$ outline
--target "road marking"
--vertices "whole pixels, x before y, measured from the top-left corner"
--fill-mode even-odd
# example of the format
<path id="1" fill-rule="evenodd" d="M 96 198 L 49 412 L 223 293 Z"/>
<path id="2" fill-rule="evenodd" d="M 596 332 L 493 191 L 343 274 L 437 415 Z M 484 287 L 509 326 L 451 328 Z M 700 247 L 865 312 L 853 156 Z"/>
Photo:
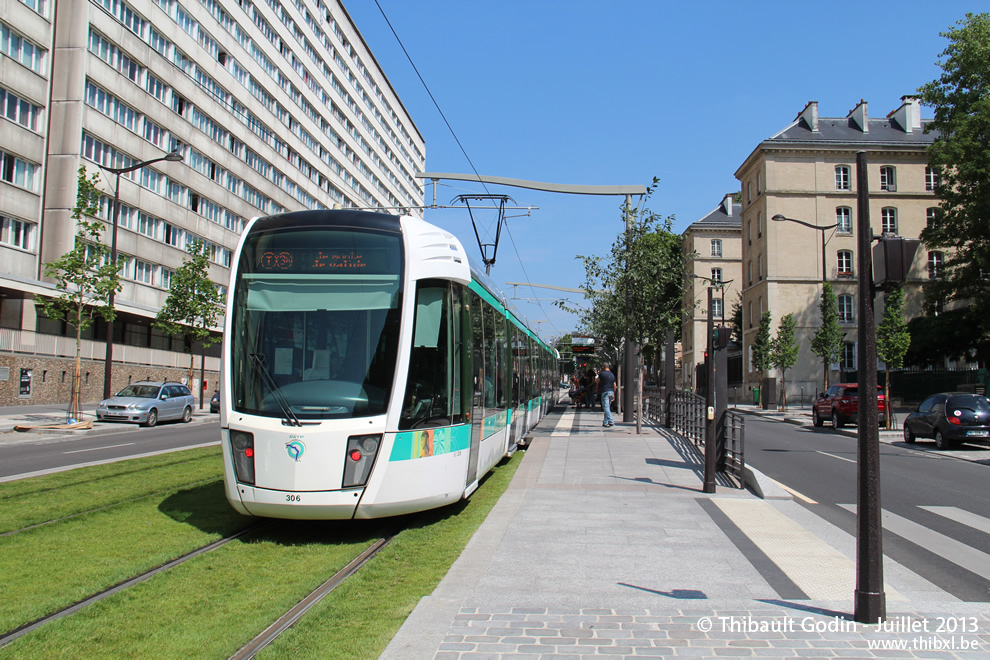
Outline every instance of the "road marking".
<path id="1" fill-rule="evenodd" d="M 858 461 L 851 459 L 834 455 L 826 452 L 818 451 L 815 453 L 817 453 L 834 458 L 852 463 L 856 463 Z"/>
<path id="2" fill-rule="evenodd" d="M 575 415 L 575 411 L 569 408 L 567 408 L 561 415 L 551 432 L 551 437 L 557 437 L 570 436 L 574 422 Z M 566 425 L 566 429 L 562 428 Z"/>
<path id="3" fill-rule="evenodd" d="M 990 581 L 990 555 L 943 534 L 886 510 L 882 510 L 882 526 L 893 533 L 934 553 L 953 563 Z M 856 506 L 848 503 L 839 506 L 856 513 Z"/>
<path id="4" fill-rule="evenodd" d="M 990 519 L 956 507 L 942 506 L 920 506 L 919 508 L 929 511 L 941 516 L 955 521 L 985 533 L 990 533 Z"/>
<path id="5" fill-rule="evenodd" d="M 126 443 L 108 446 L 98 447 L 94 448 L 77 450 L 62 452 L 64 454 L 70 454 L 94 451 L 105 449 L 115 448 L 133 445 L 136 443 L 131 443 Z"/>
<path id="6" fill-rule="evenodd" d="M 856 563 L 763 500 L 758 501 L 716 498 L 712 500 L 746 536 L 812 600 L 846 600 L 855 590 Z M 904 598 L 887 585 L 886 592 L 889 600 L 899 600 Z"/>
<path id="7" fill-rule="evenodd" d="M 783 489 L 798 498 L 809 504 L 817 504 L 817 502 L 793 489 L 775 480 L 771 480 Z"/>

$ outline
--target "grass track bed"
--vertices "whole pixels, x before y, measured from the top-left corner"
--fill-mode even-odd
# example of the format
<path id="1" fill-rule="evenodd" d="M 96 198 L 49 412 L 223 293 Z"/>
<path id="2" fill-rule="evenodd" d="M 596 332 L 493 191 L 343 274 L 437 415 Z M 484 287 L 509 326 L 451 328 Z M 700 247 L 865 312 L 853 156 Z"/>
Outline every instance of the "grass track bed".
<path id="1" fill-rule="evenodd" d="M 249 525 L 253 520 L 233 513 L 223 496 L 221 481 L 215 481 L 208 485 L 124 504 L 6 537 L 0 538 L 0 603 L 0 631 L 7 632 L 198 548 Z"/>
<path id="2" fill-rule="evenodd" d="M 50 623 L 0 649 L 0 658 L 187 657 L 228 657 L 380 537 L 401 529 L 394 541 L 262 653 L 265 658 L 376 658 L 422 597 L 432 592 L 508 485 L 521 459 L 521 452 L 492 472 L 468 501 L 422 514 L 378 521 L 275 521 L 270 525 L 66 617 Z M 220 479 L 210 484 L 159 495 L 0 538 L 0 571 L 14 579 L 0 581 L 0 629 L 10 630 L 255 522 L 235 514 L 226 502 Z M 92 480 L 76 479 L 67 488 Z"/>
<path id="3" fill-rule="evenodd" d="M 216 479 L 222 475 L 222 464 L 219 448 L 212 447 L 80 469 L 0 484 L 0 533 L 8 532 L 150 495 L 174 490 L 193 484 Z"/>

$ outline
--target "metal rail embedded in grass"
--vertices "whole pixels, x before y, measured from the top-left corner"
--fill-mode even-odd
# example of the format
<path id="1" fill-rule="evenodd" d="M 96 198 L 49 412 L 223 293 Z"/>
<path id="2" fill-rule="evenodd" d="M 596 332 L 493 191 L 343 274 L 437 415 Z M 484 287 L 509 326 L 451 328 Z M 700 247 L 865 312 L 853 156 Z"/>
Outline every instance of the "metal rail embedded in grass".
<path id="1" fill-rule="evenodd" d="M 92 595 L 50 615 L 45 616 L 0 636 L 0 647 L 5 646 L 22 636 L 50 622 L 72 614 L 89 605 L 145 581 L 158 574 L 171 569 L 195 557 L 212 551 L 251 532 L 256 531 L 268 525 L 270 521 L 264 521 L 192 551 L 184 555 L 109 588 L 96 594 Z"/>
<path id="2" fill-rule="evenodd" d="M 365 563 L 376 555 L 394 538 L 394 534 L 377 541 L 329 579 L 312 592 L 260 634 L 230 657 L 230 660 L 250 660 L 286 630 L 295 624 L 303 615 L 337 587 L 347 578 L 359 570 Z"/>

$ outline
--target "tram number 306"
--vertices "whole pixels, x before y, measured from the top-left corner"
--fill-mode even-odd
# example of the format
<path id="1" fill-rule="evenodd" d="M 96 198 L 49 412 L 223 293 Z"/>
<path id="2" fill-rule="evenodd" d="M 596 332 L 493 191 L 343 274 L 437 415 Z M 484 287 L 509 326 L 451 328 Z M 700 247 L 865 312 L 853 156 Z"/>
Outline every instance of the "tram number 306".
<path id="1" fill-rule="evenodd" d="M 292 494 L 288 494 L 287 496 L 286 494 L 286 501 L 289 502 L 293 502 L 300 503 L 301 501 L 301 495 Z"/>

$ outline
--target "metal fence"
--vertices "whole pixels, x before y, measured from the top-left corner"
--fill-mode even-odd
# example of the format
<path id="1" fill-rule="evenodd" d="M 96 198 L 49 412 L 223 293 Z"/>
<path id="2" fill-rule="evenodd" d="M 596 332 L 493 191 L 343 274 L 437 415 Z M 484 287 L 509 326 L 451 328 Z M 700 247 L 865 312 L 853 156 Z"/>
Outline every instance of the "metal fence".
<path id="1" fill-rule="evenodd" d="M 665 426 L 691 441 L 703 454 L 705 449 L 706 403 L 704 398 L 688 391 L 675 391 L 671 394 L 669 420 L 666 417 L 666 403 L 659 388 L 649 388 L 643 390 L 644 402 L 644 417 L 654 423 Z M 732 475 L 738 480 L 740 485 L 744 484 L 744 475 L 745 461 L 744 457 L 745 423 L 744 415 L 727 409 L 725 415 L 725 435 L 724 456 L 718 465 L 718 470 Z"/>

